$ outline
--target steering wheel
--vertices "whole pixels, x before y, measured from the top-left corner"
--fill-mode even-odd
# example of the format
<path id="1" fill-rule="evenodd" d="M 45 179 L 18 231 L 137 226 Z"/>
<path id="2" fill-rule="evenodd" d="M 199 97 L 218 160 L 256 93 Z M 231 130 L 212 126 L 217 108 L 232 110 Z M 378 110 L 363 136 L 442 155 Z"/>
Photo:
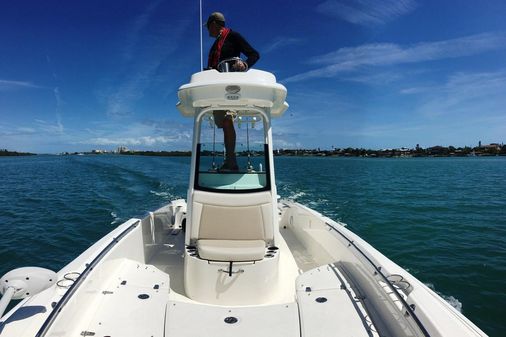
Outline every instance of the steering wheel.
<path id="1" fill-rule="evenodd" d="M 245 66 L 245 69 L 241 71 L 246 72 L 248 69 L 248 64 L 238 57 L 234 57 L 226 59 L 218 63 L 217 68 L 218 72 L 230 72 L 237 71 L 233 69 L 233 65 L 238 61 L 242 61 Z"/>

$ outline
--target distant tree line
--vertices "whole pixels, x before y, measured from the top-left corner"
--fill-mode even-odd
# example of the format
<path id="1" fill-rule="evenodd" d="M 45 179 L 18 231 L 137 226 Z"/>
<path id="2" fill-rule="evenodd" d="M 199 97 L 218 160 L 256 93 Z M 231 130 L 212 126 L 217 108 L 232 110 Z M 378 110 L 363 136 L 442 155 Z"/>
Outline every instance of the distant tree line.
<path id="1" fill-rule="evenodd" d="M 506 156 L 506 145 L 492 144 L 486 146 L 472 147 L 436 146 L 423 149 L 419 145 L 414 149 L 401 148 L 399 149 L 386 149 L 378 150 L 359 148 L 335 148 L 331 150 L 311 149 L 281 149 L 275 150 L 275 155 L 286 156 L 329 156 L 352 157 L 455 157 L 478 156 Z"/>
<path id="2" fill-rule="evenodd" d="M 181 157 L 186 157 L 191 156 L 191 151 L 135 151 L 132 150 L 128 151 L 123 151 L 118 154 L 125 155 L 134 155 L 153 156 L 160 156 Z"/>
<path id="3" fill-rule="evenodd" d="M 32 153 L 19 152 L 13 151 L 9 151 L 5 149 L 0 149 L 0 156 L 27 156 L 36 155 Z"/>

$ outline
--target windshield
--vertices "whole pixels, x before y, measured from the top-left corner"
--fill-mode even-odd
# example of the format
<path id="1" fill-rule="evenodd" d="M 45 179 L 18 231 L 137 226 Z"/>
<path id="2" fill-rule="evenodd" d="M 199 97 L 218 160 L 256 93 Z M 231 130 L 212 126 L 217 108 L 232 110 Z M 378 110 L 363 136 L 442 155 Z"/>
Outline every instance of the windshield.
<path id="1" fill-rule="evenodd" d="M 263 119 L 260 114 L 250 112 L 214 111 L 205 115 L 200 128 L 200 141 L 197 147 L 197 166 L 195 188 L 203 190 L 213 190 L 237 192 L 244 192 L 266 190 L 270 189 L 268 155 Z"/>

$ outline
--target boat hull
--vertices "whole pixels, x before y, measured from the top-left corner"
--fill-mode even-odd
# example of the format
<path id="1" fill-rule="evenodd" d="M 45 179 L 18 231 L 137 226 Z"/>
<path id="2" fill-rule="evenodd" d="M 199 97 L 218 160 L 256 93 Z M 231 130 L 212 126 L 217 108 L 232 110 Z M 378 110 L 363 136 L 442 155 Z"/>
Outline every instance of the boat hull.
<path id="1" fill-rule="evenodd" d="M 186 208 L 179 199 L 141 219 L 131 219 L 111 232 L 58 272 L 58 283 L 39 294 L 24 300 L 2 318 L 0 327 L 1 337 L 48 336 L 196 336 L 206 332 L 208 336 L 257 336 L 266 332 L 278 336 L 327 336 L 336 335 L 373 336 L 486 336 L 480 329 L 415 277 L 382 254 L 339 222 L 334 221 L 300 204 L 289 201 L 279 201 L 279 224 L 278 243 L 279 266 L 272 294 L 265 298 L 252 298 L 253 285 L 243 284 L 241 289 L 235 287 L 233 297 L 240 297 L 244 293 L 244 299 L 235 304 L 225 295 L 221 303 L 219 299 L 205 300 L 212 292 L 217 279 L 208 284 L 207 295 L 198 301 L 185 292 L 184 257 L 188 250 L 184 242 L 184 218 L 179 210 Z M 226 293 L 226 287 L 219 290 Z"/>

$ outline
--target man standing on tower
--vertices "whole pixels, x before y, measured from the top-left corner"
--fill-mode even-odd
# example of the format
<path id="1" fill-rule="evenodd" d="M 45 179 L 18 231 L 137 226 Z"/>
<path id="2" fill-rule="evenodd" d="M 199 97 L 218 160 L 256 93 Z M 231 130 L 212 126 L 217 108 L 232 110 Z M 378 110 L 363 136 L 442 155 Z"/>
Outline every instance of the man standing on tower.
<path id="1" fill-rule="evenodd" d="M 237 61 L 232 65 L 232 69 L 236 71 L 243 71 L 251 67 L 257 62 L 260 57 L 258 52 L 237 32 L 233 31 L 229 28 L 225 27 L 225 18 L 223 14 L 218 12 L 214 12 L 209 17 L 206 25 L 210 36 L 216 38 L 216 40 L 212 46 L 209 53 L 208 64 L 208 69 L 216 69 L 220 61 L 236 57 L 240 57 L 241 52 L 247 57 L 246 61 Z"/>
<path id="2" fill-rule="evenodd" d="M 260 57 L 258 52 L 237 32 L 233 31 L 229 28 L 225 27 L 225 18 L 223 14 L 218 12 L 214 12 L 209 17 L 206 24 L 210 36 L 216 39 L 209 52 L 208 65 L 208 69 L 217 69 L 220 62 L 237 56 L 238 60 L 231 61 L 231 71 L 245 71 L 250 68 L 257 62 Z M 224 137 L 224 142 L 226 153 L 226 157 L 223 165 L 219 170 L 226 171 L 237 171 L 238 167 L 235 152 L 236 135 L 234 127 L 232 113 L 227 111 L 220 110 L 214 112 L 214 121 L 217 127 L 223 129 Z M 244 61 L 239 58 L 242 52 L 248 58 Z"/>

